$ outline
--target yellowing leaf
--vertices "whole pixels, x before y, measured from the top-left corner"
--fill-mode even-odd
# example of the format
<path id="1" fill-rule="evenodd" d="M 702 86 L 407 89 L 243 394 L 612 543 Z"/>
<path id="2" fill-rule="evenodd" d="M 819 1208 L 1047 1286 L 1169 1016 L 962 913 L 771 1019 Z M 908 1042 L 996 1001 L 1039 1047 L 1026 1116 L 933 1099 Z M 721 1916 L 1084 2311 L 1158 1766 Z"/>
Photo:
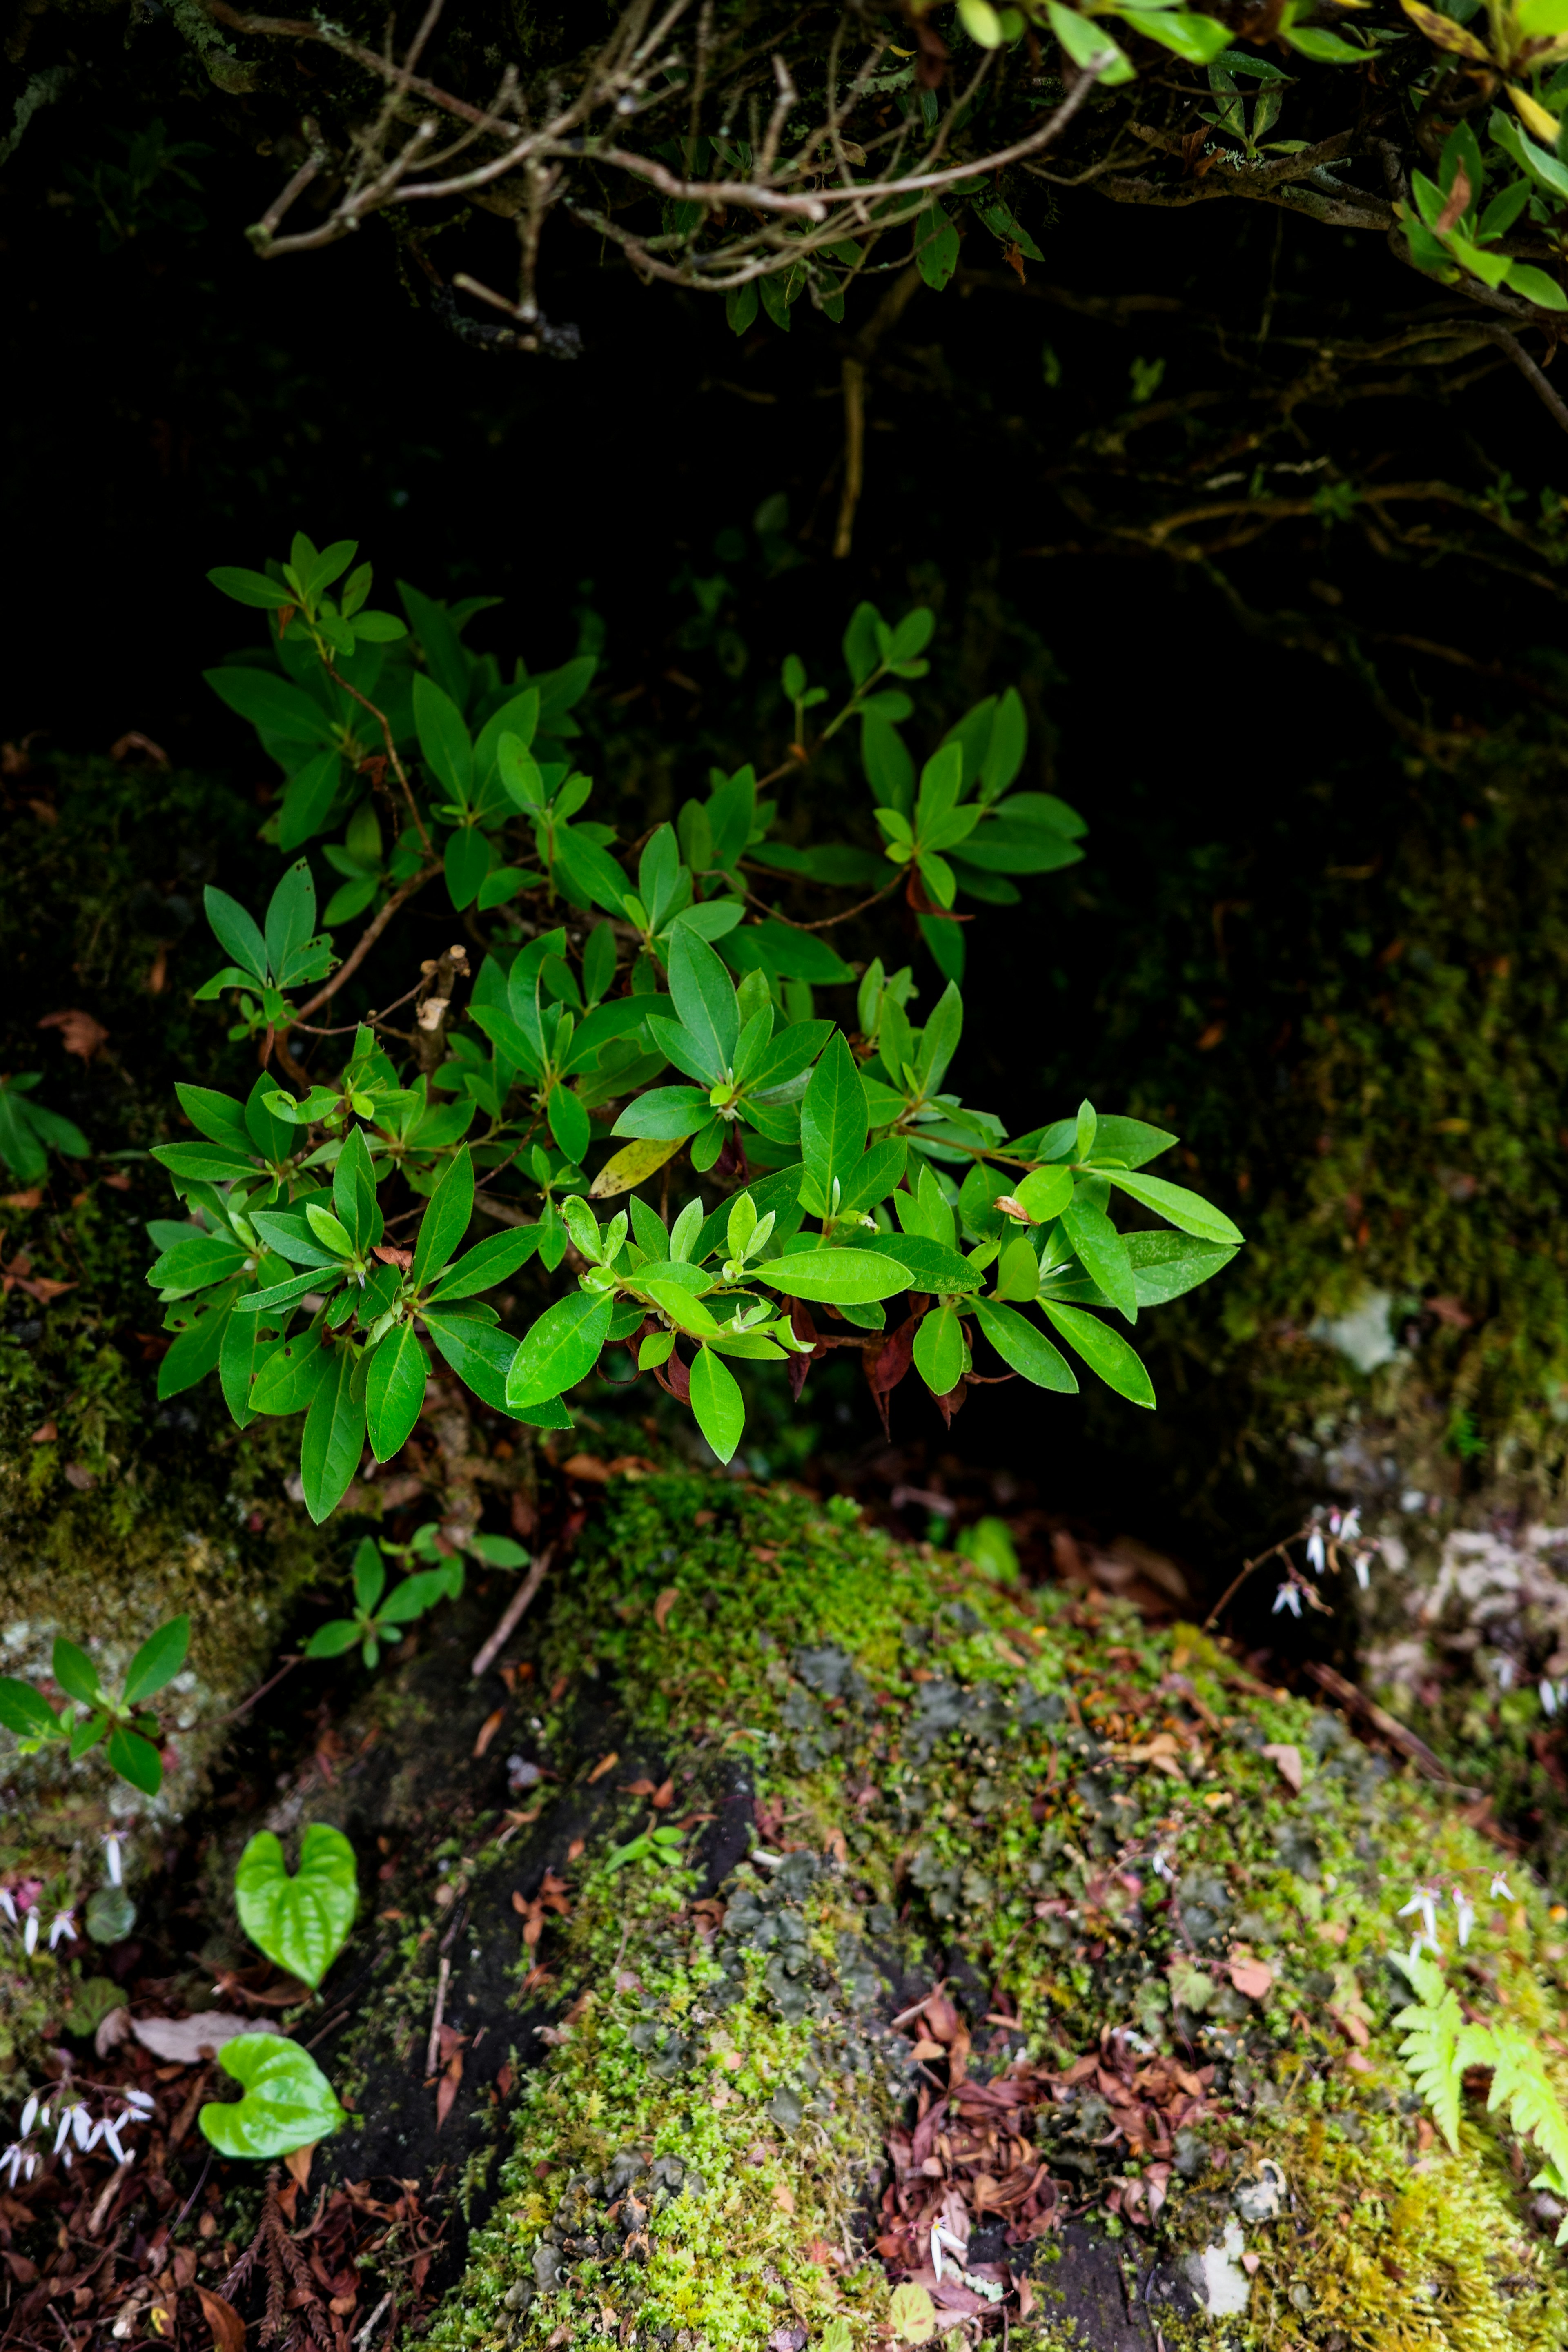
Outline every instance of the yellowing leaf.
<path id="1" fill-rule="evenodd" d="M 1510 82 L 1507 85 L 1510 101 L 1521 119 L 1532 134 L 1550 147 L 1554 148 L 1561 127 L 1559 120 L 1535 100 L 1529 91 Z"/>
<path id="2" fill-rule="evenodd" d="M 1422 33 L 1436 46 L 1479 63 L 1489 63 L 1489 53 L 1482 42 L 1468 29 L 1433 9 L 1421 5 L 1419 0 L 1400 0 L 1405 13 Z"/>
<path id="3" fill-rule="evenodd" d="M 615 1154 L 596 1174 L 588 1191 L 591 1198 L 603 1199 L 631 1190 L 656 1171 L 682 1149 L 682 1140 L 646 1138 L 635 1139 Z"/>
<path id="4" fill-rule="evenodd" d="M 931 2298 L 924 2288 L 910 2281 L 895 2289 L 889 2304 L 889 2318 L 897 2340 L 910 2344 L 925 2344 L 935 2335 L 936 2316 Z"/>

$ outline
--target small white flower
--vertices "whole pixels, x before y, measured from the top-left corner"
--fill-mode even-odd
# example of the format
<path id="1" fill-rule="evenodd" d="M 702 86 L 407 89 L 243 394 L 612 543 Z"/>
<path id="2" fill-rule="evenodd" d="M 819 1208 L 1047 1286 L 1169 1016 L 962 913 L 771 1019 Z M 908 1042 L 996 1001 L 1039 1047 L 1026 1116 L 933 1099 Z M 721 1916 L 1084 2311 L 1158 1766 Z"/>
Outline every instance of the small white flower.
<path id="1" fill-rule="evenodd" d="M 59 2117 L 53 2151 L 56 2156 L 59 2155 L 72 2131 L 74 2109 L 68 2106 L 62 2109 Z"/>
<path id="2" fill-rule="evenodd" d="M 1511 1891 L 1503 1873 L 1500 1872 L 1494 1874 L 1490 1883 L 1490 1895 L 1495 1899 L 1513 1900 Z"/>
<path id="3" fill-rule="evenodd" d="M 110 1831 L 103 1837 L 108 1870 L 109 1883 L 117 1887 L 122 1884 L 121 1834 L 116 1831 Z"/>
<path id="4" fill-rule="evenodd" d="M 125 2151 L 121 2143 L 115 2124 L 110 2118 L 104 2118 L 99 2127 L 99 2132 L 120 2163 L 126 2160 Z"/>
<path id="5" fill-rule="evenodd" d="M 1361 1551 L 1354 1556 L 1353 1564 L 1358 1585 L 1363 1592 L 1369 1589 L 1369 1570 L 1372 1554 L 1367 1551 Z"/>
<path id="6" fill-rule="evenodd" d="M 1514 1676 L 1514 1664 L 1510 1658 L 1501 1657 L 1496 1663 L 1496 1674 L 1500 1688 L 1505 1692 L 1511 1688 Z"/>
<path id="7" fill-rule="evenodd" d="M 1279 1613 L 1287 1609 L 1299 1620 L 1301 1613 L 1300 1591 L 1293 1582 L 1282 1583 L 1277 1593 L 1272 1613 Z"/>
<path id="8" fill-rule="evenodd" d="M 1439 1891 L 1432 1887 L 1416 1885 L 1410 1899 L 1397 1913 L 1397 1916 L 1404 1917 L 1418 1912 L 1422 1916 L 1424 1939 L 1431 1944 L 1434 1950 L 1437 1950 L 1436 1910 Z"/>
<path id="9" fill-rule="evenodd" d="M 19 2137 L 23 2139 L 26 2138 L 33 2127 L 38 2113 L 39 2100 L 35 2094 L 27 2098 L 21 2114 L 19 2127 Z"/>
<path id="10" fill-rule="evenodd" d="M 1359 1506 L 1355 1506 L 1342 1517 L 1338 1532 L 1342 1540 L 1352 1540 L 1359 1537 L 1361 1532 Z"/>
<path id="11" fill-rule="evenodd" d="M 1458 1942 L 1462 1948 L 1467 1945 L 1476 1916 L 1474 1906 L 1463 1889 L 1456 1885 L 1452 1893 L 1458 1921 Z"/>
<path id="12" fill-rule="evenodd" d="M 30 2181 L 36 2171 L 38 2159 L 35 2154 L 30 2152 L 24 2158 L 24 2177 Z"/>
<path id="13" fill-rule="evenodd" d="M 13 1926 L 17 1925 L 17 1916 L 14 1899 L 11 1890 L 7 1887 L 0 1887 L 0 1914 Z"/>
<path id="14" fill-rule="evenodd" d="M 39 1916 L 36 1907 L 27 1912 L 24 1934 L 24 1950 L 29 1957 L 36 1951 L 39 1935 Z"/>
<path id="15" fill-rule="evenodd" d="M 11 2185 L 16 2187 L 25 2151 L 20 2142 L 14 2142 L 0 2156 L 0 2171 L 9 2168 Z"/>
<path id="16" fill-rule="evenodd" d="M 943 2258 L 942 2245 L 942 2232 L 939 2225 L 933 2222 L 930 2231 L 930 2252 L 931 2265 L 936 2279 L 940 2281 L 943 2274 Z"/>
<path id="17" fill-rule="evenodd" d="M 1167 1859 L 1162 1851 L 1156 1851 L 1152 1858 L 1152 1866 L 1156 1875 L 1167 1883 L 1173 1883 L 1173 1875 Z"/>
<path id="18" fill-rule="evenodd" d="M 85 2153 L 89 2151 L 93 2144 L 93 2135 L 92 2126 L 85 2106 L 79 2104 L 70 2110 L 70 2121 L 72 2136 L 79 2149 Z"/>
<path id="19" fill-rule="evenodd" d="M 1321 1528 L 1314 1527 L 1307 1541 L 1306 1550 L 1308 1562 L 1315 1573 L 1321 1573 L 1325 1565 L 1326 1555 L 1322 1534 Z"/>
<path id="20" fill-rule="evenodd" d="M 68 1908 L 57 1915 L 51 1925 L 48 1940 L 51 1951 L 56 1949 L 61 1940 L 76 1937 L 77 1930 L 73 1914 Z"/>
<path id="21" fill-rule="evenodd" d="M 1549 1716 L 1555 1716 L 1558 1705 L 1556 1690 L 1550 1679 L 1543 1677 L 1538 1685 L 1539 1696 L 1542 1709 Z"/>
<path id="22" fill-rule="evenodd" d="M 151 2095 L 140 2090 L 129 2090 L 123 2094 L 128 2105 L 134 2110 L 139 2119 L 145 2119 L 153 2114 L 156 2104 Z"/>

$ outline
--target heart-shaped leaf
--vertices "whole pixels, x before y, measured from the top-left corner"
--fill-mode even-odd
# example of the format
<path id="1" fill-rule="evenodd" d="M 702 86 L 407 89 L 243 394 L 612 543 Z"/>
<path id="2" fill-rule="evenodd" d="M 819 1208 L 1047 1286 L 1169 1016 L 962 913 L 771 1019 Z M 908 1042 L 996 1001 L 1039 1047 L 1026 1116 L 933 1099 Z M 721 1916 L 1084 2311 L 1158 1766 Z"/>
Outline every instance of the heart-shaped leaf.
<path id="1" fill-rule="evenodd" d="M 262 2032 L 237 2035 L 217 2053 L 217 2064 L 244 2086 L 245 2095 L 237 2103 L 208 2102 L 200 2111 L 199 2126 L 211 2145 L 223 2156 L 256 2159 L 277 2158 L 337 2132 L 345 2115 L 324 2075 L 306 2051 L 284 2037 Z"/>
<path id="2" fill-rule="evenodd" d="M 314 1990 L 347 1940 L 357 1908 L 357 1867 L 353 1847 L 340 1832 L 323 1823 L 311 1823 L 302 1834 L 299 1874 L 289 1876 L 278 1836 L 268 1831 L 257 1833 L 246 1847 L 236 1875 L 235 1889 L 239 1917 L 245 1931 L 268 1957 Z"/>

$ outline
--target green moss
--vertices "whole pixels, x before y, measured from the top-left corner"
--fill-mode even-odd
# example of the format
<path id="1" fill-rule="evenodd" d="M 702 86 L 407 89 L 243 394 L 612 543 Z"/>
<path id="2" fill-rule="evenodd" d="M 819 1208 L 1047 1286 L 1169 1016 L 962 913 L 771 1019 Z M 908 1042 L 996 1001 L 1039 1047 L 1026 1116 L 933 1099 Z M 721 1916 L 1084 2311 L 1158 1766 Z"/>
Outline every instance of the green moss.
<path id="1" fill-rule="evenodd" d="M 1215 2073 L 1189 2178 L 1173 2171 L 1156 2233 L 1101 2216 L 1138 2257 L 1175 2262 L 1221 2240 L 1236 2188 L 1270 2157 L 1289 2184 L 1284 2213 L 1246 2231 L 1258 2266 L 1238 2346 L 1330 2341 L 1332 2327 L 1353 2347 L 1553 2346 L 1568 2336 L 1568 2273 L 1531 2221 L 1505 2144 L 1477 2118 L 1454 2158 L 1423 2128 L 1391 2021 L 1409 1993 L 1386 1957 L 1405 1941 L 1397 1912 L 1416 1875 L 1468 1873 L 1481 1915 L 1464 1958 L 1467 2000 L 1518 2017 L 1555 2053 L 1564 2031 L 1565 1948 L 1536 1893 L 1496 1906 L 1480 1898 L 1495 1860 L 1467 1825 L 1352 1741 L 1335 1718 L 1264 1691 L 1190 1628 L 1151 1636 L 1126 1612 L 1003 1591 L 951 1556 L 894 1544 L 791 1492 L 663 1475 L 612 1484 L 607 1512 L 541 1633 L 541 1682 L 573 1673 L 616 1690 L 642 1738 L 661 1742 L 692 1802 L 712 1807 L 720 1769 L 743 1778 L 781 1843 L 802 1849 L 787 1899 L 768 1867 L 744 1862 L 722 1885 L 723 1920 L 695 1907 L 690 1876 L 606 1868 L 605 1840 L 591 1843 L 577 1906 L 539 1948 L 561 1985 L 553 2044 L 529 2083 L 500 2173 L 501 2197 L 434 2333 L 451 2350 L 586 2343 L 626 2321 L 645 2344 L 760 2346 L 782 2319 L 816 2339 L 836 2310 L 858 2347 L 875 2340 L 887 2309 L 880 2265 L 823 2261 L 879 2177 L 881 2139 L 909 2082 L 873 2003 L 889 1965 L 958 1975 L 973 2014 L 1001 1997 L 1015 2005 L 1032 2051 L 1066 2062 L 1121 2027 Z M 663 2202 L 628 2258 L 606 2221 L 615 2158 L 630 2150 L 694 2167 L 701 2181 Z M 1147 2168 L 1068 2116 L 1041 2155 L 1064 2157 L 1100 2199 Z M 1046 2294 L 1032 2338 L 1042 2348 L 1071 2337 Z M 1229 1979 L 1248 1956 L 1270 1971 L 1266 1991 L 1248 1998 Z M 1296 1748 L 1303 1784 L 1295 1794 L 1268 1747 Z M 1176 1885 L 1176 1909 L 1161 1908 L 1155 1853 Z M 1208 2337 L 1173 2323 L 1167 2344 Z"/>

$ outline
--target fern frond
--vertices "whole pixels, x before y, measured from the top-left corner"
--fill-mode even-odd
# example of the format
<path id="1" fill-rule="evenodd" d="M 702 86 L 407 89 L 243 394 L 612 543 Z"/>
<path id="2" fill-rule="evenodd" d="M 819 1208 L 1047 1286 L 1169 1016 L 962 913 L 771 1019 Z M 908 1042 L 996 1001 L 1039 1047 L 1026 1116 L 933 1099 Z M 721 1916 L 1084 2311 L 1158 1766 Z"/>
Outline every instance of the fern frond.
<path id="1" fill-rule="evenodd" d="M 1421 1957 L 1399 1962 L 1422 1998 L 1398 2013 L 1393 2022 L 1405 2032 L 1399 2053 L 1420 2095 L 1426 2101 L 1450 2150 L 1458 2154 L 1460 2089 L 1466 2063 L 1487 2063 L 1478 2055 L 1462 2054 L 1460 2047 L 1486 2030 L 1467 2027 L 1457 1997 L 1434 1965 Z"/>
<path id="2" fill-rule="evenodd" d="M 1488 2104 L 1489 2113 L 1506 2105 L 1511 2127 L 1521 2139 L 1531 2138 L 1560 2176 L 1568 2176 L 1568 2115 L 1545 2069 L 1542 2054 L 1534 2042 L 1516 2026 L 1504 2023 L 1492 2032 L 1494 2075 Z"/>

